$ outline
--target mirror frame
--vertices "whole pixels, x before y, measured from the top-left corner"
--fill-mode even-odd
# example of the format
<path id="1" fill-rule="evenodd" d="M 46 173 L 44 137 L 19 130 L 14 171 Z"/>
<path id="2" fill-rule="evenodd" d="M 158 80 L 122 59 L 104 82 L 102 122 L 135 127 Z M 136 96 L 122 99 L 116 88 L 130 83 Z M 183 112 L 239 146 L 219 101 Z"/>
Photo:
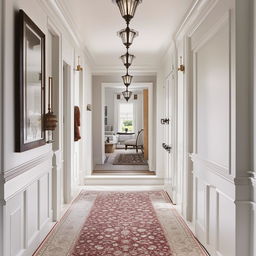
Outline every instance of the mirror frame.
<path id="1" fill-rule="evenodd" d="M 45 139 L 44 121 L 45 111 L 45 35 L 31 19 L 27 16 L 23 10 L 19 10 L 17 21 L 17 40 L 16 55 L 17 59 L 16 66 L 16 70 L 17 78 L 15 91 L 16 93 L 16 110 L 15 108 L 16 116 L 15 114 L 16 123 L 15 125 L 16 129 L 15 134 L 16 132 L 15 151 L 17 152 L 21 152 L 36 148 L 46 144 Z M 26 57 L 25 54 L 25 28 L 27 24 L 33 31 L 41 40 L 41 131 L 40 131 L 42 135 L 41 139 L 36 140 L 26 143 L 25 144 L 24 131 L 25 130 L 24 123 L 25 110 L 24 107 L 24 101 L 25 91 L 27 84 L 25 84 L 24 75 L 27 69 L 24 61 Z"/>

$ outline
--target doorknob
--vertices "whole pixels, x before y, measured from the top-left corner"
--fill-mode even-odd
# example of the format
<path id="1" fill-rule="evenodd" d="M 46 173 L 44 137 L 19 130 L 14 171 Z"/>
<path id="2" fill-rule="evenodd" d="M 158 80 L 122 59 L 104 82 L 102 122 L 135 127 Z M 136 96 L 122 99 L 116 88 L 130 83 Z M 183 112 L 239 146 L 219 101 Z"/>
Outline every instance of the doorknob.
<path id="1" fill-rule="evenodd" d="M 169 154 L 171 151 L 172 147 L 167 145 L 166 148 L 166 149 L 168 152 Z"/>
<path id="2" fill-rule="evenodd" d="M 172 148 L 172 147 L 166 144 L 167 143 L 162 143 L 162 147 L 167 151 L 170 153 Z"/>
<path id="3" fill-rule="evenodd" d="M 170 121 L 169 118 L 163 118 L 165 119 L 161 119 L 161 124 L 165 125 L 163 124 L 169 124 Z"/>

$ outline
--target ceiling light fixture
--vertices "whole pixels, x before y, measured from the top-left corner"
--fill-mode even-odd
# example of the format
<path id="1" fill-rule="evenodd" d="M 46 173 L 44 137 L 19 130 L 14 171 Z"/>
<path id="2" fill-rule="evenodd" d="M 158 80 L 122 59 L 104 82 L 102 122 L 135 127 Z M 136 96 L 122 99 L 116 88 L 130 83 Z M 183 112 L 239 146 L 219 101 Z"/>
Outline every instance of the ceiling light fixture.
<path id="1" fill-rule="evenodd" d="M 118 36 L 121 37 L 123 43 L 126 47 L 127 49 L 132 45 L 134 38 L 138 36 L 138 32 L 132 29 L 130 29 L 127 25 L 127 28 L 126 29 L 122 29 L 122 30 L 118 32 Z"/>
<path id="2" fill-rule="evenodd" d="M 122 16 L 125 20 L 127 24 L 129 24 L 131 20 L 134 16 L 138 5 L 143 1 L 141 0 L 113 0 L 113 2 L 117 4 L 119 8 L 120 12 Z"/>
<path id="3" fill-rule="evenodd" d="M 127 87 L 131 84 L 133 76 L 132 76 L 128 74 L 128 70 L 127 69 L 127 74 L 123 76 L 122 77 L 124 85 Z"/>
<path id="4" fill-rule="evenodd" d="M 128 72 L 129 68 L 134 60 L 135 56 L 131 54 L 129 54 L 128 50 L 129 48 L 132 44 L 135 37 L 138 36 L 138 32 L 134 30 L 129 28 L 129 24 L 131 20 L 134 16 L 138 5 L 143 2 L 141 1 L 143 0 L 112 0 L 113 3 L 117 4 L 118 7 L 122 16 L 125 20 L 127 25 L 127 27 L 118 32 L 118 36 L 120 36 L 124 45 L 126 46 L 127 50 L 126 54 L 125 54 L 120 57 L 123 63 L 127 70 L 126 75 L 122 76 L 123 82 L 126 87 L 126 89 L 122 94 L 126 100 L 128 102 L 132 95 L 132 92 L 128 90 L 128 88 L 132 82 L 133 76 L 129 75 Z"/>
<path id="5" fill-rule="evenodd" d="M 126 101 L 128 102 L 132 95 L 132 92 L 128 90 L 128 87 L 126 87 L 126 90 L 122 92 L 123 95 Z"/>
<path id="6" fill-rule="evenodd" d="M 134 55 L 129 54 L 128 50 L 127 53 L 123 55 L 120 57 L 125 67 L 128 69 L 131 65 L 135 57 Z"/>

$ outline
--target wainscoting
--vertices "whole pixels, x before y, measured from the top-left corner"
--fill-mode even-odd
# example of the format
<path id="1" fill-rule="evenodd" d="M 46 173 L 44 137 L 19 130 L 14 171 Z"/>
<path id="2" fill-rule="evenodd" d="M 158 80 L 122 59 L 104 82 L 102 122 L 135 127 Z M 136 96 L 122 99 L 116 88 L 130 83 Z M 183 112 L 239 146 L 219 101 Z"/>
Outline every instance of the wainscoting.
<path id="1" fill-rule="evenodd" d="M 212 255 L 222 256 L 251 255 L 251 248 L 249 248 L 251 211 L 250 193 L 251 187 L 249 180 L 248 150 L 249 146 L 243 134 L 247 134 L 248 125 L 245 114 L 240 114 L 241 109 L 247 113 L 243 106 L 245 106 L 245 97 L 239 101 L 236 93 L 242 93 L 246 97 L 246 83 L 236 80 L 237 73 L 242 70 L 235 65 L 238 54 L 234 38 L 237 32 L 236 25 L 241 15 L 238 15 L 239 6 L 235 6 L 235 1 L 226 0 L 220 1 L 205 1 L 205 6 L 201 6 L 202 16 L 198 15 L 198 20 L 189 33 L 189 37 L 191 56 L 193 83 L 193 153 L 191 157 L 193 164 L 193 174 L 194 202 L 193 211 L 195 231 L 196 235 Z"/>
<path id="2" fill-rule="evenodd" d="M 212 255 L 231 255 L 229 256 L 235 255 L 235 232 L 236 218 L 235 214 L 236 210 L 235 199 L 235 183 L 224 177 L 218 172 L 215 170 L 220 170 L 219 166 L 210 162 L 203 161 L 193 154 L 192 159 L 194 163 L 194 218 L 196 235 Z"/>
<path id="3" fill-rule="evenodd" d="M 23 174 L 14 177 L 5 183 L 5 191 L 6 193 L 4 209 L 4 224 L 5 222 L 4 231 L 4 255 L 8 256 L 21 255 L 26 255 L 31 256 L 36 248 L 45 237 L 54 224 L 52 221 L 52 208 L 51 193 L 52 189 L 51 180 L 51 168 L 52 164 L 51 155 L 49 153 L 47 159 L 44 155 L 41 159 L 37 159 L 38 164 L 32 168 L 30 168 L 32 162 L 22 165 Z M 15 171 L 19 171 L 17 167 Z M 24 184 L 21 187 L 20 184 Z"/>

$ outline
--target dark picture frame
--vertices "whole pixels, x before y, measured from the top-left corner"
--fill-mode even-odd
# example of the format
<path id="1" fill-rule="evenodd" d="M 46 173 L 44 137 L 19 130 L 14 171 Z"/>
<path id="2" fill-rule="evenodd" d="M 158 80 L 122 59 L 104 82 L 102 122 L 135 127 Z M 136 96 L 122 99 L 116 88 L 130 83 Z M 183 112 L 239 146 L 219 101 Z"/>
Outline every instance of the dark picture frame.
<path id="1" fill-rule="evenodd" d="M 45 137 L 44 123 L 45 109 L 45 35 L 31 19 L 26 14 L 22 9 L 18 12 L 16 28 L 17 29 L 16 52 L 17 59 L 16 62 L 16 72 L 17 76 L 16 83 L 16 93 L 15 97 L 16 107 L 16 139 L 15 152 L 21 152 L 36 148 L 46 144 Z"/>

